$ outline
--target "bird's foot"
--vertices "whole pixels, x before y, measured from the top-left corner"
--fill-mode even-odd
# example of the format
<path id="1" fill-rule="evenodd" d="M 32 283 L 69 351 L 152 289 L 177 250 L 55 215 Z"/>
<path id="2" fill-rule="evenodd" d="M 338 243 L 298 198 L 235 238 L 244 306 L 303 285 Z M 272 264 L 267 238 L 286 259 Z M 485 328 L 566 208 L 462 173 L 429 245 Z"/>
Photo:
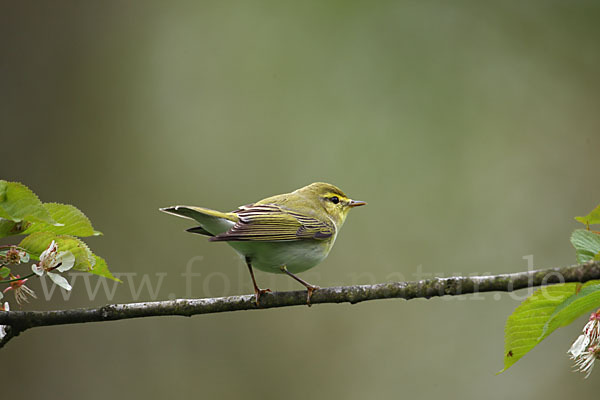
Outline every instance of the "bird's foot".
<path id="1" fill-rule="evenodd" d="M 261 295 L 266 293 L 271 292 L 271 290 L 267 288 L 268 289 L 263 289 L 255 288 L 255 302 L 257 307 L 260 307 L 260 301 L 259 303 L 260 297 Z"/>

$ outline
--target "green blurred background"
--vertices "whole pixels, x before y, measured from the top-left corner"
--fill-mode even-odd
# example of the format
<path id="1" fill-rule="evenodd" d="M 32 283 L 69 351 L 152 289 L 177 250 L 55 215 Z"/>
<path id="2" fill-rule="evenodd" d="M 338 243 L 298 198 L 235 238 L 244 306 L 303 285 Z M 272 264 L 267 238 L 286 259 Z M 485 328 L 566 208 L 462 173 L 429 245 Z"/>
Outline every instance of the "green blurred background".
<path id="1" fill-rule="evenodd" d="M 0 11 L 0 133 L 2 141 L 1 178 L 26 183 L 45 201 L 69 202 L 84 210 L 104 236 L 87 240 L 116 273 L 128 274 L 111 299 L 101 289 L 91 301 L 83 281 L 76 281 L 69 302 L 56 291 L 48 302 L 40 299 L 22 307 L 26 310 L 100 306 L 108 302 L 232 295 L 252 292 L 246 269 L 230 248 L 183 232 L 189 223 L 157 212 L 161 205 L 192 204 L 225 210 L 322 179 L 370 204 L 352 212 L 328 260 L 301 277 L 321 286 L 379 282 L 437 275 L 516 272 L 528 268 L 524 256 L 533 255 L 535 267 L 566 265 L 576 261 L 568 237 L 577 224 L 571 217 L 586 214 L 600 202 L 598 181 L 600 138 L 600 3 L 551 1 L 384 1 L 4 2 Z M 502 367 L 504 321 L 526 292 L 491 294 L 449 299 L 373 301 L 356 305 L 324 305 L 179 318 L 160 318 L 34 329 L 14 340 L 0 353 L 4 397 L 109 399 L 205 396 L 209 398 L 452 398 L 475 399 L 592 397 L 600 390 L 597 373 L 587 380 L 572 371 L 566 352 L 586 319 L 557 332 L 503 375 L 495 375 Z M 276 290 L 300 289 L 290 278 L 257 272 L 258 283 Z M 189 292 L 182 274 L 189 263 L 196 274 Z M 138 289 L 144 278 L 157 291 Z M 41 283 L 31 285 L 43 297 Z"/>

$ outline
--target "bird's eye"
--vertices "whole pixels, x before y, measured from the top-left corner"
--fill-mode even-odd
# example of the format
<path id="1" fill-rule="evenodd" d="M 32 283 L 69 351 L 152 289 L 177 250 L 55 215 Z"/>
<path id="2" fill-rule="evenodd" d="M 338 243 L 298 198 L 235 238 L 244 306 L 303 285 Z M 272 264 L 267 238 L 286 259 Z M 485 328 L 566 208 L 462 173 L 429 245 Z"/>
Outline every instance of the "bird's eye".
<path id="1" fill-rule="evenodd" d="M 334 196 L 330 198 L 330 201 L 335 204 L 338 204 L 339 202 L 339 198 L 336 196 Z"/>

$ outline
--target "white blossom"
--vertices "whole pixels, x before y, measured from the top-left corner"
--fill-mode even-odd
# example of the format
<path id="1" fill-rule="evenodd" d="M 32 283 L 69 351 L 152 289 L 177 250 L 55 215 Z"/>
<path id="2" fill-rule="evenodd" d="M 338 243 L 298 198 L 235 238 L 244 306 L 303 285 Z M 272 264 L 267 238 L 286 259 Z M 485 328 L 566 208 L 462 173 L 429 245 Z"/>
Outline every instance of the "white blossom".
<path id="1" fill-rule="evenodd" d="M 573 344 L 568 352 L 571 356 L 572 358 L 576 358 L 578 357 L 586 350 L 590 340 L 588 336 L 582 334 L 578 338 Z"/>
<path id="2" fill-rule="evenodd" d="M 34 291 L 25 285 L 28 279 L 29 278 L 20 279 L 20 275 L 12 275 L 11 273 L 10 277 L 13 282 L 10 282 L 9 286 L 0 293 L 5 293 L 11 290 L 13 290 L 16 302 L 19 306 L 24 302 L 28 302 L 28 296 L 37 299 L 37 297 Z"/>
<path id="3" fill-rule="evenodd" d="M 39 276 L 42 276 L 45 272 L 51 280 L 57 285 L 66 290 L 70 290 L 73 288 L 64 277 L 53 271 L 64 272 L 72 268 L 75 262 L 75 256 L 69 251 L 65 251 L 58 253 L 58 246 L 54 240 L 50 245 L 40 256 L 40 261 L 37 263 L 32 265 L 32 271 Z"/>
<path id="4" fill-rule="evenodd" d="M 11 246 L 4 256 L 6 261 L 10 264 L 17 264 L 30 262 L 29 261 L 30 258 L 28 253 L 20 249 L 15 246 Z"/>
<path id="5" fill-rule="evenodd" d="M 583 328 L 583 333 L 578 337 L 569 350 L 570 358 L 575 361 L 575 369 L 586 373 L 586 379 L 590 375 L 596 360 L 600 358 L 600 310 L 599 310 L 591 314 L 589 321 Z"/>

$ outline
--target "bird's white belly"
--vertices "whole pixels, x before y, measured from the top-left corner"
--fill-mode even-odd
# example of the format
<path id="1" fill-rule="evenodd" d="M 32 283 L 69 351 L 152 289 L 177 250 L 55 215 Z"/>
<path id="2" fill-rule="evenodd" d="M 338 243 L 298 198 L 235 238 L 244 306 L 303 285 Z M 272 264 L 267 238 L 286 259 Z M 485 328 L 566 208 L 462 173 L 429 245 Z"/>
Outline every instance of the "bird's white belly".
<path id="1" fill-rule="evenodd" d="M 228 243 L 237 251 L 244 256 L 250 258 L 253 267 L 266 272 L 278 273 L 282 273 L 280 268 L 285 265 L 289 272 L 296 273 L 305 271 L 317 265 L 326 258 L 333 243 L 333 241 L 326 243 L 317 240 L 311 241 L 302 240 L 300 241 L 280 242 L 234 241 Z"/>

